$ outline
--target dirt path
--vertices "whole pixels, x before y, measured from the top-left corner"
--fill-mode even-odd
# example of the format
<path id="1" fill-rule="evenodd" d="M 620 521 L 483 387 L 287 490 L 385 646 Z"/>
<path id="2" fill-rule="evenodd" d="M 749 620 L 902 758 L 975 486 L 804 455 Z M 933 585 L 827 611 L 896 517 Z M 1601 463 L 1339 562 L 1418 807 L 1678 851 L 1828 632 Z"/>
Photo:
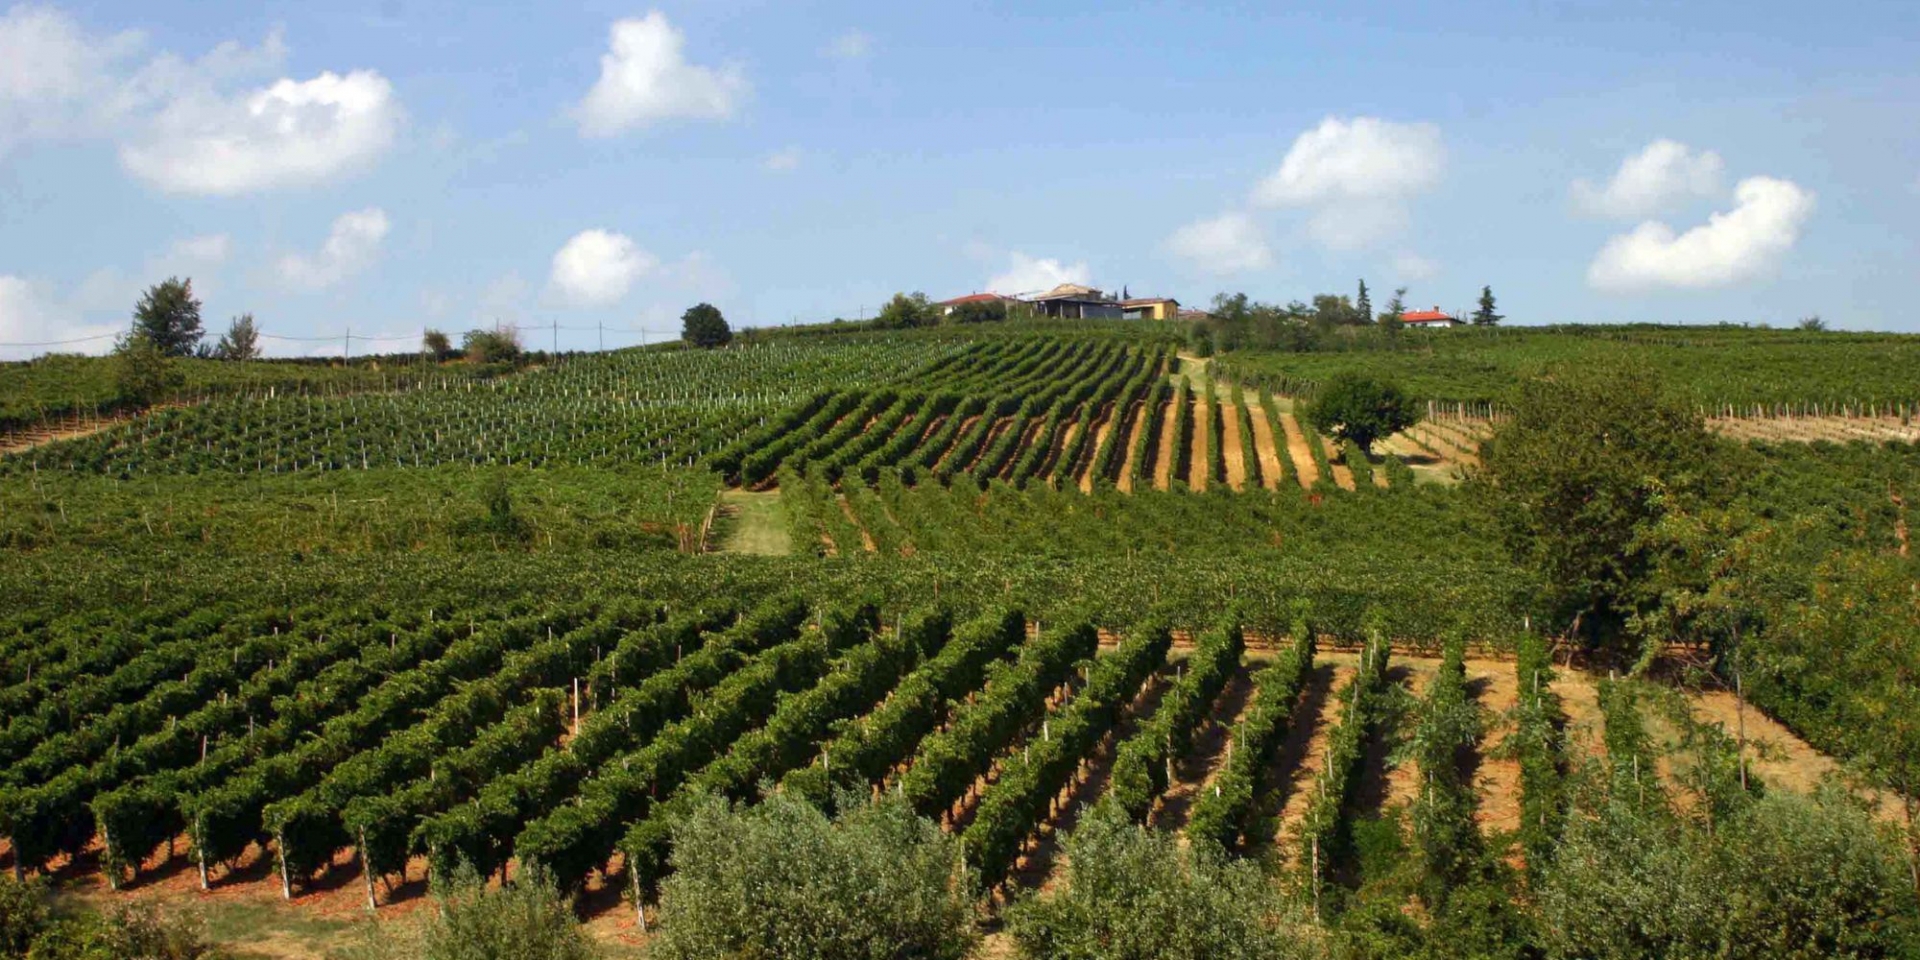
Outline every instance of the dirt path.
<path id="1" fill-rule="evenodd" d="M 1133 492 L 1133 477 L 1137 460 L 1135 439 L 1140 431 L 1144 429 L 1148 418 L 1146 403 L 1133 405 L 1129 410 L 1125 436 L 1126 448 L 1120 473 L 1116 485 L 1121 492 L 1128 493 Z"/>
<path id="2" fill-rule="evenodd" d="M 975 415 L 964 419 L 947 449 L 943 451 L 933 467 L 937 470 L 945 464 L 959 444 L 960 439 L 968 434 L 976 426 L 979 416 Z"/>
<path id="3" fill-rule="evenodd" d="M 853 509 L 850 503 L 844 495 L 835 495 L 834 499 L 845 518 L 859 533 L 864 552 L 871 554 L 877 552 L 876 541 L 861 523 L 857 514 Z"/>
<path id="4" fill-rule="evenodd" d="M 1256 453 L 1259 464 L 1263 486 L 1271 491 L 1277 489 L 1283 474 L 1279 458 L 1279 454 L 1271 424 L 1257 401 L 1249 398 L 1249 412 L 1254 434 Z"/>
<path id="5" fill-rule="evenodd" d="M 724 536 L 720 538 L 719 552 L 769 556 L 785 556 L 791 552 L 791 547 L 786 508 L 779 491 L 759 492 L 728 489 L 721 491 L 719 517 L 726 523 Z"/>
<path id="6" fill-rule="evenodd" d="M 1220 408 L 1222 420 L 1221 441 L 1224 455 L 1225 471 L 1228 486 L 1236 492 L 1244 489 L 1246 485 L 1247 469 L 1241 440 L 1239 415 L 1237 406 L 1223 403 Z"/>
<path id="7" fill-rule="evenodd" d="M 1084 493 L 1091 493 L 1096 471 L 1098 451 L 1112 440 L 1116 422 L 1122 420 L 1126 412 L 1117 404 L 1107 404 L 1094 421 L 1094 432 L 1083 454 L 1084 463 L 1078 466 L 1078 487 Z"/>
<path id="8" fill-rule="evenodd" d="M 1517 702 L 1519 691 L 1513 664 L 1497 661 L 1470 661 L 1466 663 L 1468 689 L 1486 713 L 1489 725 L 1478 750 L 1473 770 L 1472 787 L 1478 799 L 1476 821 L 1484 836 L 1517 831 L 1520 825 L 1520 771 L 1517 759 L 1502 755 L 1501 749 L 1513 728 L 1507 717 Z"/>
<path id="9" fill-rule="evenodd" d="M 1194 737 L 1192 750 L 1174 763 L 1174 779 L 1170 781 L 1161 803 L 1151 816 L 1149 823 L 1162 830 L 1182 830 L 1186 825 L 1193 803 L 1225 766 L 1231 728 L 1245 718 L 1253 704 L 1255 689 L 1249 669 L 1241 669 L 1232 678 L 1212 706 L 1206 726 Z"/>
<path id="10" fill-rule="evenodd" d="M 1327 656 L 1317 665 L 1310 682 L 1323 691 L 1312 724 L 1292 724 L 1280 752 L 1284 801 L 1281 808 L 1277 850 L 1283 859 L 1290 859 L 1295 851 L 1301 825 L 1312 799 L 1314 781 L 1322 772 L 1330 731 L 1342 721 L 1340 693 L 1351 683 L 1357 672 L 1352 656 L 1345 657 L 1346 662 L 1337 662 L 1335 657 Z"/>
<path id="11" fill-rule="evenodd" d="M 1757 774 L 1765 784 L 1803 794 L 1811 793 L 1824 779 L 1840 778 L 1846 783 L 1845 771 L 1836 760 L 1819 752 L 1780 723 L 1749 705 L 1744 712 L 1750 774 Z M 1712 690 L 1691 697 L 1691 710 L 1697 720 L 1720 723 L 1731 737 L 1739 730 L 1739 704 L 1733 693 L 1723 690 Z M 1872 800 L 1881 819 L 1897 824 L 1905 822 L 1902 805 L 1896 794 L 1849 783 Z"/>
<path id="12" fill-rule="evenodd" d="M 1280 412 L 1279 417 L 1286 440 L 1288 453 L 1294 467 L 1293 474 L 1303 488 L 1311 489 L 1319 480 L 1319 469 L 1308 445 L 1304 433 L 1295 417 L 1289 412 Z"/>
<path id="13" fill-rule="evenodd" d="M 1556 668 L 1556 676 L 1549 688 L 1559 696 L 1567 719 L 1566 728 L 1569 759 L 1580 755 L 1596 761 L 1604 760 L 1606 752 L 1603 737 L 1603 718 L 1598 701 L 1598 692 L 1593 679 L 1581 673 L 1564 668 Z"/>
<path id="14" fill-rule="evenodd" d="M 1161 427 L 1154 473 L 1154 489 L 1165 491 L 1170 488 L 1174 457 L 1177 446 L 1176 441 L 1177 433 L 1173 411 L 1175 401 L 1169 401 L 1163 411 Z"/>
<path id="15" fill-rule="evenodd" d="M 1191 461 L 1187 478 L 1189 487 L 1196 492 L 1204 491 L 1208 485 L 1211 454 L 1207 444 L 1209 419 L 1212 414 L 1211 405 L 1207 403 L 1203 394 L 1195 394 L 1191 427 Z"/>
<path id="16" fill-rule="evenodd" d="M 1397 763 L 1382 762 L 1385 781 L 1381 807 L 1408 806 L 1417 798 L 1423 777 L 1417 763 L 1409 758 Z M 1390 661 L 1388 680 L 1402 680 L 1414 699 L 1424 698 L 1438 670 L 1439 661 L 1402 659 L 1396 663 Z M 1399 730 L 1378 734 L 1373 738 L 1382 752 L 1390 752 L 1393 746 L 1413 733 L 1419 718 L 1410 712 L 1403 720 Z M 1366 795 L 1364 781 L 1361 795 Z"/>

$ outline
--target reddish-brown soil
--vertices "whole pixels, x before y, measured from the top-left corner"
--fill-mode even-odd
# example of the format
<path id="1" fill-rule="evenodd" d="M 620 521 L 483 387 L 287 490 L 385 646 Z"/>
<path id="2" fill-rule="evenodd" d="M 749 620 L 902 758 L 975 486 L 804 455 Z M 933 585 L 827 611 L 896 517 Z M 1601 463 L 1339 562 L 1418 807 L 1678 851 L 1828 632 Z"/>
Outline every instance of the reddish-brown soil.
<path id="1" fill-rule="evenodd" d="M 863 549 L 867 553 L 877 553 L 876 541 L 861 523 L 858 516 L 844 495 L 836 495 L 834 499 L 847 521 L 859 531 Z"/>
<path id="2" fill-rule="evenodd" d="M 1265 412 L 1254 398 L 1248 397 L 1249 411 L 1255 438 L 1255 445 L 1263 486 L 1270 490 L 1277 489 L 1283 474 L 1280 462 L 1280 455 L 1270 422 L 1266 416 Z"/>
<path id="3" fill-rule="evenodd" d="M 1170 488 L 1177 444 L 1177 432 L 1174 415 L 1174 402 L 1170 401 L 1163 410 L 1161 427 L 1154 473 L 1154 489 L 1165 491 Z"/>
<path id="4" fill-rule="evenodd" d="M 1246 487 L 1247 466 L 1242 445 L 1238 408 L 1230 404 L 1221 404 L 1220 409 L 1222 420 L 1221 443 L 1227 484 L 1233 491 L 1241 491 Z"/>
<path id="5" fill-rule="evenodd" d="M 953 450 L 960 438 L 968 434 L 976 425 L 979 417 L 975 415 L 964 419 L 954 438 L 955 444 L 942 453 L 935 465 L 936 469 L 944 465 L 953 454 Z"/>
<path id="6" fill-rule="evenodd" d="M 1126 450 L 1117 484 L 1118 489 L 1123 492 L 1131 493 L 1133 489 L 1133 477 L 1138 459 L 1135 439 L 1141 430 L 1146 428 L 1148 406 L 1143 403 L 1129 407 L 1126 435 Z"/>
<path id="7" fill-rule="evenodd" d="M 1115 424 L 1125 413 L 1114 404 L 1108 404 L 1093 422 L 1094 432 L 1082 453 L 1080 463 L 1076 465 L 1077 485 L 1082 492 L 1091 492 L 1095 475 L 1096 456 L 1101 446 L 1108 443 L 1114 432 Z"/>
<path id="8" fill-rule="evenodd" d="M 1499 661 L 1467 661 L 1466 668 L 1469 690 L 1486 713 L 1488 727 L 1476 755 L 1472 781 L 1473 788 L 1479 799 L 1475 817 L 1484 835 L 1516 831 L 1520 824 L 1519 765 L 1516 759 L 1502 755 L 1501 748 L 1512 729 L 1509 714 L 1517 702 L 1519 690 L 1513 664 Z"/>
<path id="9" fill-rule="evenodd" d="M 1306 440 L 1305 434 L 1296 418 L 1291 413 L 1281 412 L 1279 417 L 1286 440 L 1288 454 L 1293 466 L 1293 473 L 1303 488 L 1310 488 L 1319 480 L 1319 469 Z"/>
<path id="10" fill-rule="evenodd" d="M 1212 414 L 1212 406 L 1206 402 L 1204 395 L 1197 395 L 1194 401 L 1191 425 L 1191 458 L 1187 479 L 1189 487 L 1196 492 L 1206 490 L 1209 479 L 1210 452 L 1207 444 L 1209 419 Z"/>
<path id="11" fill-rule="evenodd" d="M 1329 733 L 1343 720 L 1339 696 L 1357 673 L 1349 655 L 1347 663 L 1333 662 L 1335 658 L 1322 656 L 1312 676 L 1312 684 L 1322 691 L 1312 724 L 1292 724 L 1280 752 L 1284 800 L 1281 807 L 1277 851 L 1283 859 L 1292 860 L 1301 824 L 1312 800 L 1315 781 L 1324 766 Z"/>

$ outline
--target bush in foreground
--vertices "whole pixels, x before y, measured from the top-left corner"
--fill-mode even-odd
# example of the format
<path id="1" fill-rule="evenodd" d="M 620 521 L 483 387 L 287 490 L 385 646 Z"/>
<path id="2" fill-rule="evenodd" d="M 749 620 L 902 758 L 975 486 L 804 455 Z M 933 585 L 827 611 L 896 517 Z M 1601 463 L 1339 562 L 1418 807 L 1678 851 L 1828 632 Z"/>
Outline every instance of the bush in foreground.
<path id="1" fill-rule="evenodd" d="M 361 948 L 347 954 L 346 960 L 593 960 L 602 954 L 577 921 L 568 900 L 561 895 L 550 878 L 537 870 L 522 874 L 505 887 L 488 887 L 471 866 L 463 865 L 444 886 L 436 884 L 437 911 L 423 911 L 414 919 L 372 925 Z"/>
<path id="2" fill-rule="evenodd" d="M 1281 937 L 1274 925 L 1283 909 L 1275 886 L 1252 864 L 1181 848 L 1175 836 L 1135 825 L 1115 803 L 1099 803 L 1065 841 L 1069 878 L 1059 891 L 1017 902 L 1008 913 L 1008 927 L 1024 956 L 1046 960 L 1266 960 L 1303 953 L 1304 944 Z"/>
<path id="3" fill-rule="evenodd" d="M 0 878 L 0 960 L 218 960 L 228 955 L 209 944 L 197 918 L 163 913 L 151 901 L 135 900 L 118 904 L 105 914 L 86 911 L 65 915 L 53 909 L 47 884 L 40 880 L 22 882 Z"/>
<path id="4" fill-rule="evenodd" d="M 663 886 L 662 933 L 653 955 L 674 960 L 721 957 L 778 957 L 784 960 L 914 958 L 954 960 L 967 956 L 975 941 L 969 904 L 957 884 L 958 850 L 933 822 L 915 816 L 903 801 L 890 798 L 871 804 L 848 803 L 834 820 L 801 799 L 778 794 L 755 806 L 731 806 L 718 798 L 704 802 L 674 837 L 674 873 Z"/>

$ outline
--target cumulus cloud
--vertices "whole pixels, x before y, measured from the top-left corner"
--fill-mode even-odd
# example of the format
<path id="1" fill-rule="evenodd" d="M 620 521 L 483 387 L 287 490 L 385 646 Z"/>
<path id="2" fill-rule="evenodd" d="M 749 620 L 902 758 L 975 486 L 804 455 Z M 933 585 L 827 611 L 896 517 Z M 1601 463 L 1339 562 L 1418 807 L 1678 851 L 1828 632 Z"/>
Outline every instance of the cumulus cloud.
<path id="1" fill-rule="evenodd" d="M 836 59 L 851 60 L 864 58 L 871 52 L 872 38 L 867 34 L 855 28 L 839 36 L 827 48 L 827 55 Z"/>
<path id="2" fill-rule="evenodd" d="M 376 71 L 355 71 L 341 76 L 329 71 L 303 82 L 284 78 L 264 88 L 231 96 L 203 93 L 176 98 L 160 111 L 145 136 L 120 148 L 121 163 L 133 174 L 167 191 L 234 196 L 278 187 L 309 185 L 367 166 L 393 144 L 402 120 L 402 112 L 389 82 Z"/>
<path id="3" fill-rule="evenodd" d="M 284 284 L 297 289 L 318 290 L 335 285 L 370 266 L 375 260 L 390 228 L 389 218 L 382 209 L 376 207 L 346 213 L 336 218 L 320 250 L 314 255 L 295 254 L 283 257 L 275 267 Z"/>
<path id="4" fill-rule="evenodd" d="M 125 329 L 125 321 L 87 322 L 82 312 L 69 303 L 60 302 L 44 285 L 15 275 L 0 275 L 0 359 L 17 360 L 52 352 L 102 354 L 112 349 L 114 335 Z"/>
<path id="5" fill-rule="evenodd" d="M 1651 220 L 1610 239 L 1590 266 L 1587 281 L 1596 288 L 1620 293 L 1660 288 L 1705 288 L 1732 284 L 1767 275 L 1793 246 L 1815 205 L 1814 194 L 1789 181 L 1756 175 L 1740 182 L 1735 189 L 1735 206 L 1731 211 L 1714 213 L 1705 224 L 1678 234 L 1669 225 Z"/>
<path id="6" fill-rule="evenodd" d="M 652 255 L 641 249 L 627 236 L 601 229 L 588 229 L 573 236 L 553 257 L 549 285 L 564 302 L 574 306 L 597 307 L 610 305 L 624 298 L 636 280 L 656 269 L 659 263 Z"/>
<path id="7" fill-rule="evenodd" d="M 134 31 L 105 36 L 91 35 L 59 9 L 19 5 L 0 18 L 0 152 L 25 139 L 99 137 L 117 141 L 122 167 L 139 179 L 174 192 L 230 195 L 321 181 L 366 165 L 391 146 L 404 115 L 389 83 L 376 72 L 324 73 L 305 81 L 286 78 L 259 85 L 283 67 L 288 50 L 277 30 L 255 48 L 227 40 L 193 61 L 165 51 L 137 64 L 147 41 Z"/>
<path id="8" fill-rule="evenodd" d="M 1361 249 L 1403 232 L 1410 220 L 1407 201 L 1438 184 L 1445 167 L 1445 148 L 1438 126 L 1428 123 L 1401 123 L 1370 117 L 1346 119 L 1331 117 L 1297 137 L 1280 165 L 1254 188 L 1252 200 L 1258 206 L 1303 208 L 1309 211 L 1308 232 L 1320 244 L 1338 250 Z"/>
<path id="9" fill-rule="evenodd" d="M 1217 217 L 1184 225 L 1173 232 L 1165 245 L 1169 253 L 1203 272 L 1217 277 L 1269 268 L 1273 263 L 1273 258 L 1262 231 L 1248 214 L 1231 212 Z"/>
<path id="10" fill-rule="evenodd" d="M 765 158 L 762 165 L 764 169 L 770 172 L 785 172 L 797 169 L 802 160 L 802 153 L 798 147 L 787 147 L 771 154 Z"/>
<path id="11" fill-rule="evenodd" d="M 1092 273 L 1085 261 L 1064 265 L 1060 260 L 1051 258 L 1035 258 L 1014 250 L 1008 255 L 1008 269 L 988 279 L 985 289 L 1007 294 L 1035 292 L 1047 290 L 1064 283 L 1086 285 L 1091 283 Z"/>
<path id="12" fill-rule="evenodd" d="M 1571 190 L 1575 203 L 1583 211 L 1592 215 L 1612 218 L 1629 219 L 1651 216 L 1687 199 L 1715 196 L 1720 190 L 1724 164 L 1720 156 L 1711 150 L 1698 151 L 1672 140 L 1660 138 L 1624 160 L 1611 179 L 1601 187 L 1583 179 L 1574 180 Z"/>
<path id="13" fill-rule="evenodd" d="M 583 136 L 605 137 L 668 119 L 725 119 L 732 116 L 739 101 L 748 93 L 748 84 L 738 66 L 707 67 L 689 63 L 684 56 L 684 35 L 657 9 L 640 18 L 615 21 L 610 30 L 609 51 L 601 57 L 601 76 L 573 111 Z"/>

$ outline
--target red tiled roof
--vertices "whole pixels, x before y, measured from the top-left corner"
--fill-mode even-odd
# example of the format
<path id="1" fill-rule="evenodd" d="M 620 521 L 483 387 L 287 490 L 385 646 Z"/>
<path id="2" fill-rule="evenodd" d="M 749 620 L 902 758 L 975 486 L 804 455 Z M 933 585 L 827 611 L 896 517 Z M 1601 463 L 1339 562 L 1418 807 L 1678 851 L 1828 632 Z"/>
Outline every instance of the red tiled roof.
<path id="1" fill-rule="evenodd" d="M 1456 319 L 1442 311 L 1431 310 L 1427 311 L 1408 311 L 1402 314 L 1402 321 L 1408 323 L 1420 323 L 1443 322 L 1451 321 Z"/>

